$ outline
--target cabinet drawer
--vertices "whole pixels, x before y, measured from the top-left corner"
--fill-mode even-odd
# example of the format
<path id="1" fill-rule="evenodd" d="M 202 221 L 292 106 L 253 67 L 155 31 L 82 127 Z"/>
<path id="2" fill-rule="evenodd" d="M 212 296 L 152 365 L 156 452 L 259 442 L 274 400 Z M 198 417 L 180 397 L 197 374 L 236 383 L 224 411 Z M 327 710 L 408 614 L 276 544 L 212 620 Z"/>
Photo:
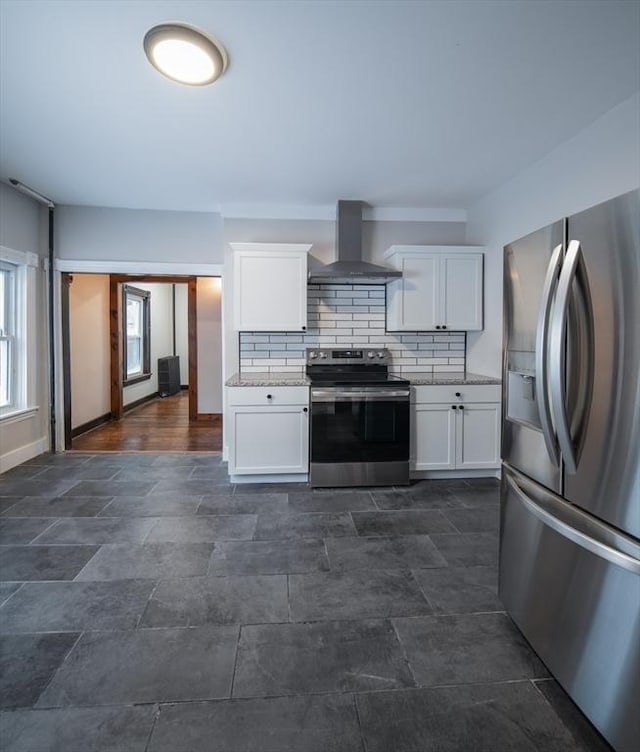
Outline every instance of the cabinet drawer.
<path id="1" fill-rule="evenodd" d="M 501 402 L 501 384 L 475 384 L 471 385 L 459 384 L 451 385 L 418 385 L 413 388 L 413 401 L 417 404 L 437 403 L 450 402 L 454 404 L 458 402 L 491 403 Z"/>
<path id="2" fill-rule="evenodd" d="M 232 387 L 228 389 L 228 402 L 230 406 L 253 405 L 259 406 L 276 405 L 308 405 L 309 399 L 309 388 L 305 386 L 288 387 L 284 386 L 254 386 L 250 387 Z"/>

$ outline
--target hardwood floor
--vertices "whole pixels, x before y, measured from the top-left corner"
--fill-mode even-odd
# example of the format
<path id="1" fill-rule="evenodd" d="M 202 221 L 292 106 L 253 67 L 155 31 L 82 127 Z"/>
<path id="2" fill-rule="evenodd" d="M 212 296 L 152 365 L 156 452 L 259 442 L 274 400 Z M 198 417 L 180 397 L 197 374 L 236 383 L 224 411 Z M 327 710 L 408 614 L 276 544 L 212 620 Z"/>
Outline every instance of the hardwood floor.
<path id="1" fill-rule="evenodd" d="M 79 451 L 200 451 L 220 452 L 222 448 L 222 419 L 189 422 L 188 405 L 188 395 L 186 391 L 182 391 L 175 395 L 163 398 L 158 398 L 133 410 L 122 419 L 108 423 L 73 439 L 71 449 Z"/>

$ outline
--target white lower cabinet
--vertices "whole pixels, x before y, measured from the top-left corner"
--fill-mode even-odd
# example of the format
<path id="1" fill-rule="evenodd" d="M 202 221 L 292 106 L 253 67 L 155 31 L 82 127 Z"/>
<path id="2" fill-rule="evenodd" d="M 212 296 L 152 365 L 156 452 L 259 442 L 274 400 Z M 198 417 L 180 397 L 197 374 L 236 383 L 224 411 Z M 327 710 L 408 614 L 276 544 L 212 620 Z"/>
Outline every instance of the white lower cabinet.
<path id="1" fill-rule="evenodd" d="M 415 401 L 412 425 L 411 458 L 411 470 L 419 471 L 498 469 L 500 464 L 500 433 L 501 409 L 499 385 L 415 386 Z"/>
<path id="2" fill-rule="evenodd" d="M 230 387 L 228 391 L 227 423 L 229 434 L 229 475 L 280 475 L 303 474 L 308 473 L 309 414 L 308 410 L 309 390 L 305 387 Z"/>
<path id="3" fill-rule="evenodd" d="M 412 426 L 412 437 L 411 470 L 431 470 L 452 469 L 456 467 L 456 415 L 449 404 L 416 404 Z"/>

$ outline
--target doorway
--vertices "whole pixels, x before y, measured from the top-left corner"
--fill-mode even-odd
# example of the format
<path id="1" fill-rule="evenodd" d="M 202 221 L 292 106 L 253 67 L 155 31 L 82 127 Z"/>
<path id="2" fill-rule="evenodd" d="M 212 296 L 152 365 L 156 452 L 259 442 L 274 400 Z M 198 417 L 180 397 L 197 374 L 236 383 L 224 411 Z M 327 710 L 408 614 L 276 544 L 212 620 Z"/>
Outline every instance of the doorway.
<path id="1" fill-rule="evenodd" d="M 211 311 L 212 291 L 217 293 L 218 309 L 221 295 L 221 278 L 184 275 L 62 273 L 61 278 L 61 314 L 65 448 L 93 451 L 217 451 L 221 449 L 221 398 L 211 400 L 211 379 L 204 379 L 204 394 L 199 388 L 199 353 L 204 366 L 221 335 L 221 321 L 217 315 L 217 333 L 211 330 L 211 319 L 216 317 Z M 151 358 L 147 352 L 145 367 L 141 365 L 141 343 L 127 322 L 125 290 L 132 290 L 142 299 L 153 301 L 150 338 L 153 344 Z M 160 361 L 179 360 L 179 386 L 168 395 L 161 391 L 158 376 Z M 140 373 L 125 372 L 128 353 L 132 362 L 137 359 Z M 221 395 L 221 343 L 217 362 L 211 370 L 220 372 L 217 381 Z M 200 328 L 206 340 L 200 343 Z"/>

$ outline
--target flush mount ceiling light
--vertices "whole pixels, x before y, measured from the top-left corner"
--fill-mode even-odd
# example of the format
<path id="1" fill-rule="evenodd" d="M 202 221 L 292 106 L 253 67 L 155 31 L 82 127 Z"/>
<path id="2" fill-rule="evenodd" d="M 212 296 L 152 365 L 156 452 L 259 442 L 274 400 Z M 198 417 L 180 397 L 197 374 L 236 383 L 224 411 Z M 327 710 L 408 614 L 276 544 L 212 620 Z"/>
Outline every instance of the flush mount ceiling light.
<path id="1" fill-rule="evenodd" d="M 224 71 L 227 65 L 227 54 L 219 42 L 196 28 L 183 24 L 169 23 L 156 26 L 149 30 L 144 38 L 144 50 L 151 64 L 161 73 L 172 80 L 188 85 L 199 86 L 213 83 Z"/>

